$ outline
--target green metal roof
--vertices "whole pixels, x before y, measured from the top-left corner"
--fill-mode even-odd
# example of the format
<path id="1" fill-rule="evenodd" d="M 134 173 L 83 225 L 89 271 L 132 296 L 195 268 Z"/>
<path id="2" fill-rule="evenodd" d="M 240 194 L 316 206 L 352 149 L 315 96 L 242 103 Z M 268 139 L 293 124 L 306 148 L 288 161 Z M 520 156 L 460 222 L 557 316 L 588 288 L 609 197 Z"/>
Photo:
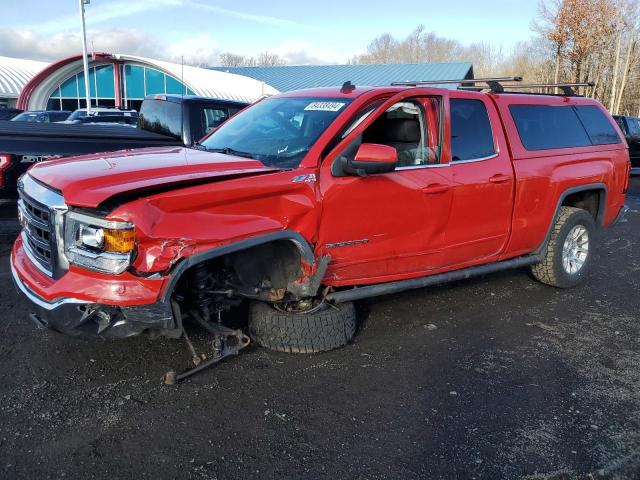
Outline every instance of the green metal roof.
<path id="1" fill-rule="evenodd" d="M 330 65 L 281 66 L 259 67 L 213 67 L 212 69 L 243 75 L 264 82 L 282 92 L 301 89 L 319 87 L 340 86 L 346 81 L 351 81 L 354 85 L 369 86 L 384 86 L 396 81 L 418 81 L 466 79 L 473 78 L 473 67 L 471 63 L 422 63 L 418 64 L 376 64 Z M 448 85 L 449 89 L 454 86 Z"/>

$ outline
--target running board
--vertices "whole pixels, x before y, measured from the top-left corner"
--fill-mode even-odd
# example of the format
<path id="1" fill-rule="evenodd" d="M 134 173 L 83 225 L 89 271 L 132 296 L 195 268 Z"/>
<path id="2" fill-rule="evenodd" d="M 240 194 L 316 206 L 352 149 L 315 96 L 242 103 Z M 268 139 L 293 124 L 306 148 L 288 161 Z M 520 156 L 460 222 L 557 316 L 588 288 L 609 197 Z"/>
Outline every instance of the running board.
<path id="1" fill-rule="evenodd" d="M 536 255 L 530 255 L 498 262 L 476 266 L 463 269 L 430 276 L 400 281 L 391 282 L 367 286 L 334 292 L 327 295 L 326 300 L 337 303 L 341 303 L 416 289 L 470 278 L 482 275 L 489 274 L 504 270 L 518 268 L 535 264 L 541 261 L 540 257 Z"/>

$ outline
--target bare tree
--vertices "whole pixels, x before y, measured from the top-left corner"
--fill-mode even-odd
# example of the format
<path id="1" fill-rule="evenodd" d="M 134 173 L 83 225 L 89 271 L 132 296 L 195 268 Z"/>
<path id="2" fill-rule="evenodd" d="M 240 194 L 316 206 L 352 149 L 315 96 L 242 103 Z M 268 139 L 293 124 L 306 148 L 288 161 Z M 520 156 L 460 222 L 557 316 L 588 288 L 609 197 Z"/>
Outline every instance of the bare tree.
<path id="1" fill-rule="evenodd" d="M 255 62 L 257 66 L 278 66 L 285 65 L 287 62 L 280 55 L 268 51 L 264 51 L 259 54 Z"/>
<path id="2" fill-rule="evenodd" d="M 228 52 L 220 54 L 220 65 L 224 67 L 238 67 L 246 65 L 247 61 L 246 57 Z"/>

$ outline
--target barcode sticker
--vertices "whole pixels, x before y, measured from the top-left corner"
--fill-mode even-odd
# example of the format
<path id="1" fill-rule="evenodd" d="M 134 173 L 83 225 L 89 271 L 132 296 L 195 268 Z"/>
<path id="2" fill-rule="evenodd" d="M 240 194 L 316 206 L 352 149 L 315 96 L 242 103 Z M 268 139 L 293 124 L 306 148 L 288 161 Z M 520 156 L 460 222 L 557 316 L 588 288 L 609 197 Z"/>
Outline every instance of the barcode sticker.
<path id="1" fill-rule="evenodd" d="M 303 109 L 306 111 L 319 111 L 336 112 L 340 110 L 346 103 L 340 102 L 312 102 Z"/>

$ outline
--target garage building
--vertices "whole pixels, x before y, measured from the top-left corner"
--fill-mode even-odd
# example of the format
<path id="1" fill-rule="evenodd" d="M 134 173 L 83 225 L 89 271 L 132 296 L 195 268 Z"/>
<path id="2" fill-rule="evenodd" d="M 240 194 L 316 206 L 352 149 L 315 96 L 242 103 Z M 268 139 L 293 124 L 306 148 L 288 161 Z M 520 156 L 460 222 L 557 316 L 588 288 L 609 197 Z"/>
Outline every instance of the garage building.
<path id="1" fill-rule="evenodd" d="M 276 94 L 276 90 L 264 82 L 244 76 L 124 54 L 93 53 L 89 63 L 89 75 L 90 95 L 93 106 L 113 106 L 138 109 L 146 95 L 167 93 L 197 95 L 232 100 L 251 102 L 264 95 Z M 33 77 L 22 89 L 17 102 L 17 107 L 26 110 L 54 109 L 73 110 L 86 107 L 85 86 L 82 55 L 76 55 L 48 65 Z"/>

